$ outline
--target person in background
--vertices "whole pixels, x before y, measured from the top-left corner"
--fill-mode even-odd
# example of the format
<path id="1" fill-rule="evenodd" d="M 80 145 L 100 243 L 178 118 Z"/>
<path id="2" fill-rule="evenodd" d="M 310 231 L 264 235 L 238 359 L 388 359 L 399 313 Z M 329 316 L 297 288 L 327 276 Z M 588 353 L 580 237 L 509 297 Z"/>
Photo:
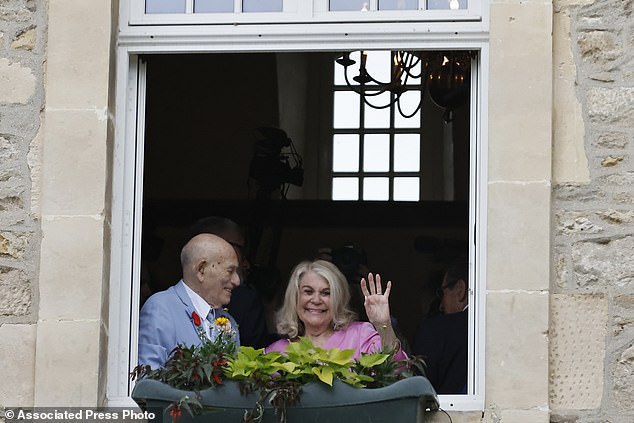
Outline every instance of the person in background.
<path id="1" fill-rule="evenodd" d="M 468 277 L 468 266 L 466 257 L 461 257 L 452 263 L 446 271 L 441 286 L 437 289 L 437 294 L 440 300 L 440 314 L 428 319 L 424 319 L 420 324 L 415 338 L 412 350 L 413 354 L 422 356 L 426 364 L 426 375 L 438 394 L 467 394 L 468 324 L 468 296 L 469 292 Z"/>
<path id="2" fill-rule="evenodd" d="M 355 322 L 356 315 L 349 307 L 350 294 L 346 278 L 334 264 L 324 260 L 302 261 L 293 269 L 286 291 L 283 305 L 277 315 L 277 329 L 282 338 L 267 347 L 266 352 L 274 351 L 283 352 L 288 344 L 297 340 L 300 336 L 309 338 L 315 346 L 325 349 L 336 348 L 354 350 L 353 357 L 357 358 L 362 353 L 376 352 L 383 349 L 396 351 L 394 358 L 401 361 L 407 357 L 403 351 L 392 327 L 388 300 L 392 285 L 391 281 L 387 282 L 384 292 L 380 275 L 368 274 L 367 281 L 364 277 L 361 281 L 361 290 L 364 296 L 364 306 L 370 322 Z"/>
<path id="3" fill-rule="evenodd" d="M 228 311 L 235 319 L 240 330 L 240 339 L 241 345 L 250 346 L 256 348 L 263 348 L 278 337 L 268 334 L 263 303 L 256 289 L 249 284 L 249 278 L 250 264 L 244 255 L 245 239 L 243 230 L 237 223 L 230 219 L 218 216 L 208 216 L 197 221 L 190 227 L 189 232 L 190 238 L 202 233 L 209 233 L 221 237 L 232 245 L 238 257 L 240 264 L 240 272 L 241 284 L 233 291 L 231 301 L 227 307 Z"/>
<path id="4" fill-rule="evenodd" d="M 221 317 L 228 319 L 231 327 L 235 332 L 235 341 L 239 346 L 239 333 L 235 319 L 222 307 L 230 302 L 233 290 L 240 285 L 238 257 L 230 243 L 213 234 L 200 234 L 188 241 L 181 251 L 182 279 L 175 285 L 166 290 L 153 294 L 145 303 L 140 311 L 139 324 L 138 365 L 148 365 L 154 369 L 162 367 L 173 349 L 179 344 L 187 346 L 202 344 L 202 335 L 214 340 L 222 328 L 227 327 L 224 319 L 216 320 Z"/>

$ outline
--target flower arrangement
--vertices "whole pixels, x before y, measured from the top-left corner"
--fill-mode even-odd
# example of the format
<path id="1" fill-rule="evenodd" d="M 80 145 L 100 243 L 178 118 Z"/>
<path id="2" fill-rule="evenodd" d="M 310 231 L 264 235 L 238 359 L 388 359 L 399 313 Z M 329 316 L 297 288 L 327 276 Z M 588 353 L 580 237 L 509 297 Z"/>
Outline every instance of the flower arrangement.
<path id="1" fill-rule="evenodd" d="M 265 400 L 271 404 L 280 423 L 285 423 L 287 407 L 299 402 L 303 384 L 311 382 L 322 383 L 332 386 L 334 380 L 338 379 L 354 387 L 382 387 L 415 374 L 424 374 L 424 364 L 420 358 L 414 357 L 406 361 L 393 361 L 393 351 L 363 354 L 357 359 L 352 358 L 354 350 L 340 350 L 336 348 L 325 350 L 314 346 L 308 338 L 302 338 L 297 342 L 290 342 L 285 354 L 275 352 L 265 353 L 263 349 L 255 349 L 251 347 L 235 347 L 235 333 L 228 318 L 220 317 L 214 320 L 214 325 L 218 329 L 216 338 L 209 339 L 199 317 L 194 311 L 192 318 L 202 342 L 200 346 L 177 346 L 171 353 L 163 368 L 153 370 L 148 366 L 137 366 L 131 374 L 131 378 L 159 380 L 175 388 L 197 392 L 195 397 L 186 396 L 170 404 L 169 413 L 175 423 L 181 415 L 183 409 L 192 415 L 198 414 L 205 409 L 199 400 L 199 391 L 222 384 L 224 378 L 239 381 L 242 394 L 258 392 L 258 399 L 251 410 L 244 411 L 243 423 L 260 422 L 263 417 Z"/>

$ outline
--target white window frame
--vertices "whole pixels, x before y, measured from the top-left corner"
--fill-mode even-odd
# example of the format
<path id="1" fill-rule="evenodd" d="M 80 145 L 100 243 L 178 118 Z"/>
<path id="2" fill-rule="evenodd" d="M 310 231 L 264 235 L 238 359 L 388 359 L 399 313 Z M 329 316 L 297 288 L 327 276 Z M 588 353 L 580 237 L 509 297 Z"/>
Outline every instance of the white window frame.
<path id="1" fill-rule="evenodd" d="M 109 334 L 107 382 L 107 401 L 110 406 L 133 406 L 130 394 L 133 385 L 128 379 L 128 373 L 137 359 L 138 313 L 140 278 L 140 248 L 142 207 L 145 80 L 145 68 L 139 59 L 143 54 L 201 52 L 296 51 L 350 51 L 362 49 L 391 50 L 446 50 L 465 49 L 478 51 L 479 62 L 472 66 L 470 153 L 469 236 L 472 241 L 469 251 L 470 291 L 469 321 L 474 322 L 474 330 L 469 332 L 469 382 L 467 395 L 440 395 L 440 405 L 445 410 L 484 410 L 486 260 L 487 206 L 488 74 L 489 51 L 488 32 L 481 30 L 463 33 L 451 31 L 451 25 L 432 32 L 424 31 L 428 24 L 413 22 L 401 22 L 384 25 L 363 23 L 353 26 L 333 23 L 241 26 L 219 25 L 209 32 L 209 27 L 152 26 L 132 27 L 122 24 L 117 49 L 115 116 L 115 134 L 113 154 L 113 178 L 112 193 Z M 128 2 L 121 2 L 121 22 L 127 22 Z"/>
<path id="2" fill-rule="evenodd" d="M 329 0 L 283 0 L 283 12 L 263 12 L 241 13 L 242 0 L 234 0 L 234 13 L 194 13 L 194 0 L 186 0 L 184 13 L 145 14 L 145 0 L 131 0 L 125 4 L 130 5 L 127 11 L 129 19 L 124 22 L 131 26 L 158 25 L 210 25 L 225 24 L 282 23 L 299 22 L 310 23 L 333 22 L 359 22 L 402 21 L 453 22 L 454 28 L 456 22 L 478 22 L 486 18 L 485 0 L 468 0 L 467 9 L 453 10 L 425 10 L 426 0 L 418 0 L 418 10 L 395 11 L 391 10 L 377 10 L 378 0 L 369 0 L 369 11 L 361 13 L 353 11 L 329 11 Z"/>

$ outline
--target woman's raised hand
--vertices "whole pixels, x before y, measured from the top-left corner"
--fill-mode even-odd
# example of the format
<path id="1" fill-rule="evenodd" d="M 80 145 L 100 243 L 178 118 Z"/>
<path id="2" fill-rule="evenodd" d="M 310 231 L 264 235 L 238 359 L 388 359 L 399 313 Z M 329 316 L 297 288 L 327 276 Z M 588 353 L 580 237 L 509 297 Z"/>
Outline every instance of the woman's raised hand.
<path id="1" fill-rule="evenodd" d="M 390 312 L 389 307 L 389 296 L 391 289 L 391 281 L 388 281 L 384 293 L 382 289 L 381 278 L 379 274 L 374 275 L 369 272 L 367 279 L 361 278 L 361 289 L 365 298 L 364 305 L 369 320 L 377 329 L 386 325 L 391 326 Z"/>

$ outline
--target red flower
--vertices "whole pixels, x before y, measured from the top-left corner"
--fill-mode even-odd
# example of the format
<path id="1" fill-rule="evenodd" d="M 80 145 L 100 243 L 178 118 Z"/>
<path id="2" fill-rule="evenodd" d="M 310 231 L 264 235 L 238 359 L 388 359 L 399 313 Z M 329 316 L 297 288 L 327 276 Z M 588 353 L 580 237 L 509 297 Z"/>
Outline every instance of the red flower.
<path id="1" fill-rule="evenodd" d="M 213 372 L 212 377 L 216 383 L 217 384 L 219 385 L 223 383 L 222 382 L 219 376 L 215 373 L 214 374 Z"/>
<path id="2" fill-rule="evenodd" d="M 182 412 L 179 405 L 175 402 L 174 402 L 169 413 L 172 418 L 173 423 L 177 423 L 175 422 L 181 417 L 182 413 Z"/>
<path id="3" fill-rule="evenodd" d="M 200 326 L 201 324 L 201 319 L 197 313 L 195 312 L 197 311 L 193 311 L 192 313 L 192 317 L 193 321 L 196 326 Z"/>

